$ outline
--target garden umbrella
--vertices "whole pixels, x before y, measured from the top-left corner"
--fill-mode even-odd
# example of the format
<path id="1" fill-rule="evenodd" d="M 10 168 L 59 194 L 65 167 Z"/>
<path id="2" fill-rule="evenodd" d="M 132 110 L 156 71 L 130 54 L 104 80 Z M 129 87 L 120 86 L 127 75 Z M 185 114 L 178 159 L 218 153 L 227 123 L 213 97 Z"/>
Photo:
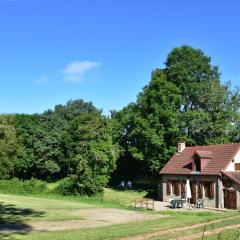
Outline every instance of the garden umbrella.
<path id="1" fill-rule="evenodd" d="M 191 190 L 190 183 L 189 179 L 187 179 L 186 184 L 186 197 L 188 201 L 189 205 L 190 208 L 190 198 L 192 198 Z"/>

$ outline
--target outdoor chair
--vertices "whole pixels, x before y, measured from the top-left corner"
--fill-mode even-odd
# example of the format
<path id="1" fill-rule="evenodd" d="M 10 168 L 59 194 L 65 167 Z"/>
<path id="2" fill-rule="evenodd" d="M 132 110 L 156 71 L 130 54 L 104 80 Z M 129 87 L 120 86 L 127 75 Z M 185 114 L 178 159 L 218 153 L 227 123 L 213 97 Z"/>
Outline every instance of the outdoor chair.
<path id="1" fill-rule="evenodd" d="M 170 200 L 170 207 L 175 209 L 176 208 L 182 208 L 183 207 L 183 203 L 184 203 L 183 199 L 177 199 L 179 198 Z"/>
<path id="2" fill-rule="evenodd" d="M 170 207 L 173 208 L 177 208 L 177 203 L 176 199 L 172 199 L 171 201 L 170 199 Z"/>
<path id="3" fill-rule="evenodd" d="M 199 208 L 204 208 L 204 199 L 198 199 L 197 202 L 196 207 Z"/>

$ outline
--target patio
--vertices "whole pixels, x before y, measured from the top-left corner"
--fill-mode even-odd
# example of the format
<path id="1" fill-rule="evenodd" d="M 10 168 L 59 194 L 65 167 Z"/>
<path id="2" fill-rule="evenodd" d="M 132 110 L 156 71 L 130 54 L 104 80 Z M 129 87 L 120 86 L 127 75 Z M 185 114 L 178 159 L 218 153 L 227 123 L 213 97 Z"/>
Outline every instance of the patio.
<path id="1" fill-rule="evenodd" d="M 234 210 L 226 209 L 222 209 L 210 207 L 206 207 L 206 206 L 203 208 L 196 208 L 196 206 L 192 204 L 190 204 L 190 209 L 188 205 L 189 204 L 184 204 L 183 207 L 179 208 L 171 208 L 171 206 L 169 202 L 158 201 L 154 201 L 154 210 L 157 211 L 164 211 L 168 210 L 173 211 L 196 211 L 200 212 L 207 211 L 216 211 L 225 212 L 232 211 Z M 148 207 L 144 205 L 141 205 L 141 203 L 133 203 L 132 206 L 137 209 L 140 208 L 149 209 L 153 209 Z"/>

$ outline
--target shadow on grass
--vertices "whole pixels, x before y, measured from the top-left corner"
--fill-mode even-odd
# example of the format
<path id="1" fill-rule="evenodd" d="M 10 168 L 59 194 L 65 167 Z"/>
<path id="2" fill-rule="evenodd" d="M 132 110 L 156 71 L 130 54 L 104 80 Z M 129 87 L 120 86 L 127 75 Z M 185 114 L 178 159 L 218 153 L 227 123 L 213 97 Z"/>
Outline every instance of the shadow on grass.
<path id="1" fill-rule="evenodd" d="M 9 239 L 13 239 L 13 235 L 16 234 L 23 234 L 23 235 L 28 233 L 33 230 L 32 229 L 25 221 L 26 221 L 30 218 L 43 216 L 44 212 L 40 211 L 36 211 L 32 209 L 24 208 L 19 208 L 12 204 L 0 203 L 0 239 L 8 240 Z"/>

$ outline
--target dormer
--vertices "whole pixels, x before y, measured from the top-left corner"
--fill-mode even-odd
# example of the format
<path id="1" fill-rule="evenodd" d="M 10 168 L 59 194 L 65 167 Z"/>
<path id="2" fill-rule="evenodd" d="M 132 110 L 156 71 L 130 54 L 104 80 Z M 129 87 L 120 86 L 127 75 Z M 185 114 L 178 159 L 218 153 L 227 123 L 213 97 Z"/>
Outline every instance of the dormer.
<path id="1" fill-rule="evenodd" d="M 193 165 L 193 171 L 195 171 L 199 172 L 203 171 L 208 164 L 211 160 L 213 158 L 212 151 L 204 151 L 196 150 L 194 155 L 193 156 L 193 162 L 192 167 Z"/>

